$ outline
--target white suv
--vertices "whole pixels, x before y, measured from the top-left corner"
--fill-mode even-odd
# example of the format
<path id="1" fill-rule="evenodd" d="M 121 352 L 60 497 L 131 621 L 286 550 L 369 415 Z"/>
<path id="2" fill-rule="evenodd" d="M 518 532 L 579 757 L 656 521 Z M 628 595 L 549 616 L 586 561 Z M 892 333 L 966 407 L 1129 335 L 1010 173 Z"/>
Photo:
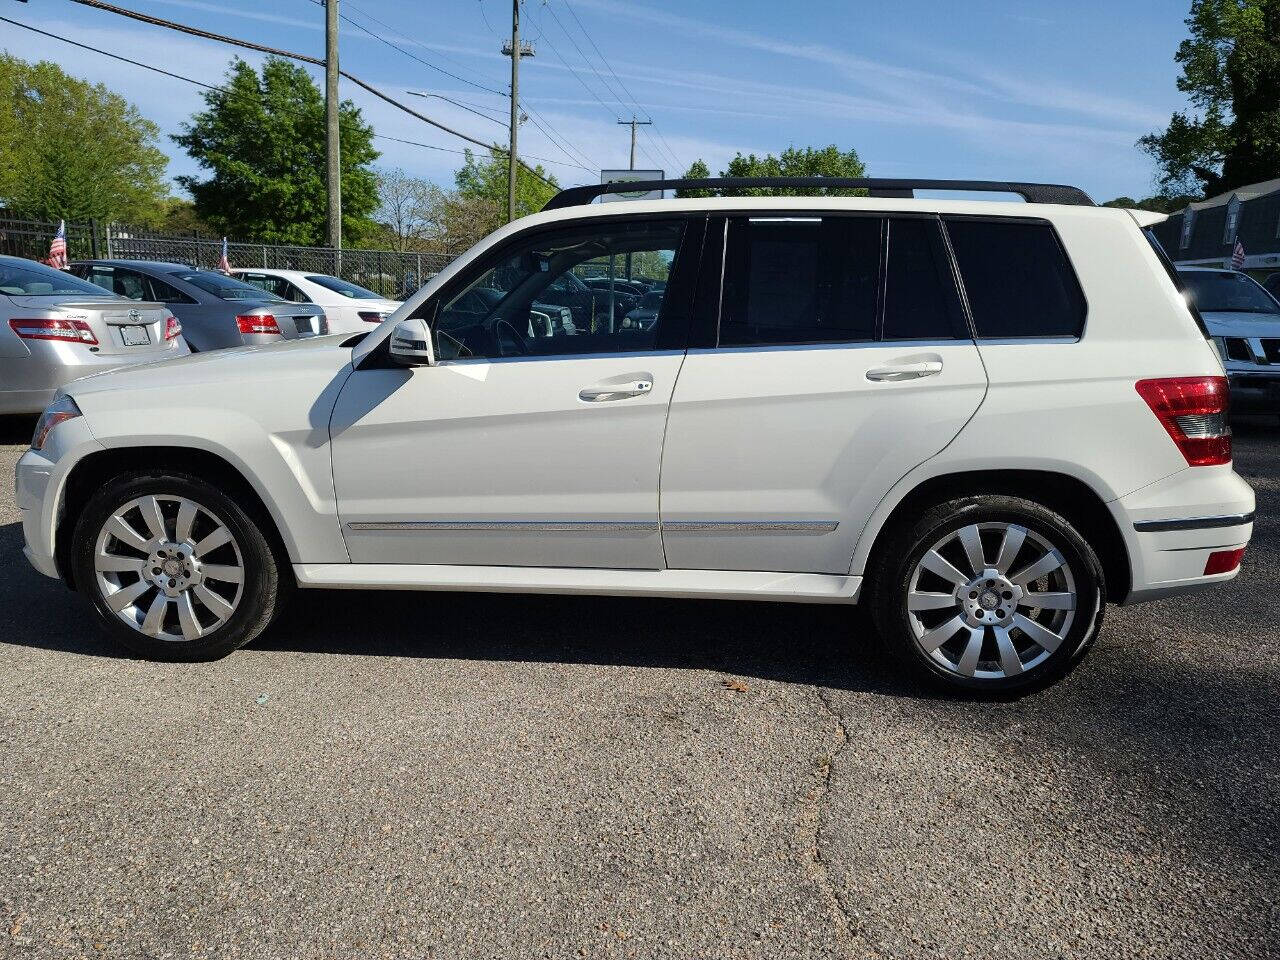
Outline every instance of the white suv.
<path id="1" fill-rule="evenodd" d="M 1074 188 L 946 181 L 668 181 L 635 189 L 789 186 L 868 188 L 870 196 L 716 197 L 591 205 L 603 187 L 575 188 L 478 244 L 371 332 L 208 354 L 77 380 L 46 411 L 17 476 L 29 561 L 81 590 L 111 634 L 145 656 L 197 660 L 225 655 L 265 630 L 290 587 L 613 594 L 869 604 L 882 642 L 913 672 L 946 685 L 1002 695 L 1060 678 L 1095 640 L 1106 602 L 1134 604 L 1234 578 L 1253 528 L 1254 492 L 1232 469 L 1224 368 L 1159 249 L 1143 231 L 1158 215 L 1097 207 Z M 639 279 L 663 295 L 652 324 L 629 324 L 607 281 Z M 569 324 L 547 323 L 540 295 L 565 275 L 594 282 Z M 919 188 L 1020 192 L 1029 202 L 913 199 Z"/>

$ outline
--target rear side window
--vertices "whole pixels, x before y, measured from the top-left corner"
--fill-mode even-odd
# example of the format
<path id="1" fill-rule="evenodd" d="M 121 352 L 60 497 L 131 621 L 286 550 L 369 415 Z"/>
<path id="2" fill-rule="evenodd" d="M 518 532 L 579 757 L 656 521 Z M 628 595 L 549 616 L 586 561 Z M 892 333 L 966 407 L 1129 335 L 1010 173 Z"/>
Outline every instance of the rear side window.
<path id="1" fill-rule="evenodd" d="M 719 337 L 720 346 L 785 345 L 868 341 L 875 340 L 882 220 L 869 217 L 746 217 L 730 220 L 725 263 L 725 283 Z"/>
<path id="2" fill-rule="evenodd" d="M 942 340 L 969 337 L 956 293 L 950 266 L 936 219 L 890 219 L 888 226 L 888 248 L 883 327 L 883 340 Z"/>
<path id="3" fill-rule="evenodd" d="M 1068 259 L 1050 223 L 1036 221 L 947 218 L 946 227 L 955 254 L 979 339 L 1002 339 L 1078 337 L 1083 333 L 1087 304 Z"/>

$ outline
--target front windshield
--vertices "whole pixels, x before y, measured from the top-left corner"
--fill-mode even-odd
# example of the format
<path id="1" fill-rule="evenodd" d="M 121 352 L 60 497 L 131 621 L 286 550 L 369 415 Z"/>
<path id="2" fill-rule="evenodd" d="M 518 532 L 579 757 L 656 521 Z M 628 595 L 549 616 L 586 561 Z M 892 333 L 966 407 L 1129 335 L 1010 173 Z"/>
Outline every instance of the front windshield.
<path id="1" fill-rule="evenodd" d="M 1244 273 L 1221 271 L 1188 271 L 1180 271 L 1180 276 L 1195 306 L 1202 312 L 1241 312 L 1265 314 L 1280 314 L 1280 304 L 1255 281 Z"/>
<path id="2" fill-rule="evenodd" d="M 336 277 L 325 275 L 308 275 L 306 279 L 348 298 L 355 299 L 384 299 L 381 295 L 375 292 L 351 283 Z"/>
<path id="3" fill-rule="evenodd" d="M 283 298 L 263 289 L 222 274 L 210 271 L 182 271 L 171 274 L 179 279 L 227 301 L 252 301 L 287 302 Z"/>
<path id="4" fill-rule="evenodd" d="M 80 279 L 66 272 L 52 268 L 34 261 L 16 260 L 0 258 L 0 293 L 17 296 L 46 296 L 91 295 L 97 297 L 109 297 L 110 293 L 96 285 Z"/>

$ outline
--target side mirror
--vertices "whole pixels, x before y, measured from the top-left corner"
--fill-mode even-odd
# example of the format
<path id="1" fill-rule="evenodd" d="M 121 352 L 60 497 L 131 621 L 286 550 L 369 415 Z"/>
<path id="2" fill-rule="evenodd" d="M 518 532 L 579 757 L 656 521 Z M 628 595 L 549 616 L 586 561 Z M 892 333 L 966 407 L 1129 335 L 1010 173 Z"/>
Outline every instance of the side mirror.
<path id="1" fill-rule="evenodd" d="M 397 323 L 392 332 L 389 344 L 389 356 L 392 361 L 405 367 L 428 366 L 434 363 L 434 354 L 430 329 L 426 321 L 420 318 L 410 318 Z"/>

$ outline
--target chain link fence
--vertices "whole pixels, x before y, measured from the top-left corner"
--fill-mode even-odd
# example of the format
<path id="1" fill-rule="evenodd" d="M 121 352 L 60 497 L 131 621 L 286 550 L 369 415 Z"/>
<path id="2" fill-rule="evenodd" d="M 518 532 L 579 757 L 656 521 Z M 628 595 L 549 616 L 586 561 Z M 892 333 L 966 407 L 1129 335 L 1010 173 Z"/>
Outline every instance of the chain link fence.
<path id="1" fill-rule="evenodd" d="M 393 299 L 405 299 L 452 262 L 454 255 L 447 254 L 271 245 L 228 240 L 228 259 L 233 268 L 287 269 L 337 276 Z M 90 222 L 67 222 L 66 233 L 69 259 L 125 259 L 174 262 L 207 269 L 216 269 L 222 253 L 221 237 L 170 234 L 116 224 Z M 57 222 L 28 219 L 0 209 L 0 253 L 44 261 L 57 227 Z"/>

